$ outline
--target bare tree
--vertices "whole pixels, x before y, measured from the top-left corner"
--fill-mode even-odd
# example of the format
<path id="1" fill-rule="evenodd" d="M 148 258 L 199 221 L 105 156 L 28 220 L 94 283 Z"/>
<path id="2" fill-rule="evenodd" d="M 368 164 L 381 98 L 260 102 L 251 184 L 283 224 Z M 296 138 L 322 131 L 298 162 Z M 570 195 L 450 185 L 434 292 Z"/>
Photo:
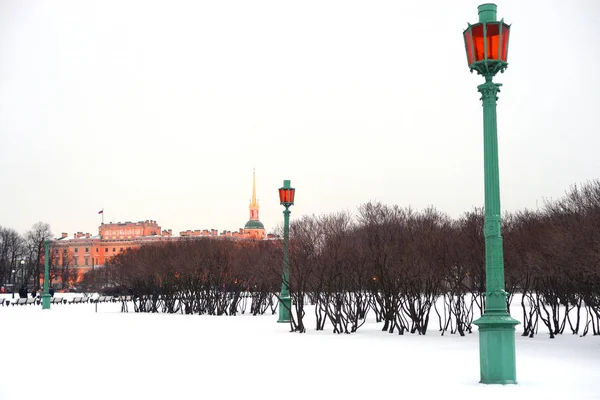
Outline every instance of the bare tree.
<path id="1" fill-rule="evenodd" d="M 0 227 L 0 282 L 4 285 L 14 282 L 16 274 L 12 272 L 13 270 L 17 271 L 20 267 L 19 262 L 24 256 L 24 239 L 13 229 Z"/>
<path id="2" fill-rule="evenodd" d="M 42 275 L 43 261 L 45 250 L 45 241 L 52 239 L 52 232 L 49 224 L 42 222 L 38 222 L 32 226 L 32 229 L 26 233 L 25 238 L 29 263 L 25 281 L 28 282 L 33 275 L 34 280 L 33 285 L 34 290 L 39 290 L 40 278 Z"/>

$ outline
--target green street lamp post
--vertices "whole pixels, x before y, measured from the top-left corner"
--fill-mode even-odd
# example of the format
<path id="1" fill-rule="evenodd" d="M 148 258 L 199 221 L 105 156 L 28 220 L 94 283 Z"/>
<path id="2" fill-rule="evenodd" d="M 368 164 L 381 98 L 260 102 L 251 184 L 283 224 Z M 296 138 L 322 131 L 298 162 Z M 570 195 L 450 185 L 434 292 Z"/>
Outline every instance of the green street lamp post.
<path id="1" fill-rule="evenodd" d="M 49 240 L 45 240 L 45 259 L 44 278 L 44 282 L 42 300 L 42 309 L 50 309 L 50 304 L 49 283 L 49 260 L 50 256 L 49 251 Z"/>
<path id="2" fill-rule="evenodd" d="M 16 283 L 16 274 L 17 270 L 13 269 L 12 272 L 12 298 L 14 299 Z"/>
<path id="3" fill-rule="evenodd" d="M 25 260 L 21 260 L 20 262 L 21 266 L 21 283 L 22 287 L 25 287 L 25 277 L 24 272 Z"/>
<path id="4" fill-rule="evenodd" d="M 283 258 L 282 284 L 281 288 L 279 314 L 278 323 L 290 322 L 291 299 L 289 293 L 289 256 L 288 252 L 289 240 L 289 216 L 290 214 L 289 207 L 294 204 L 295 188 L 290 187 L 290 180 L 283 180 L 283 187 L 279 188 L 280 204 L 285 207 L 284 213 L 284 235 Z"/>
<path id="5" fill-rule="evenodd" d="M 485 82 L 477 87 L 483 104 L 484 136 L 485 218 L 484 223 L 486 275 L 486 301 L 484 315 L 474 322 L 479 328 L 480 366 L 480 382 L 487 384 L 516 384 L 515 327 L 519 322 L 510 316 L 507 309 L 504 274 L 504 267 L 501 228 L 496 108 L 497 97 L 501 84 L 491 82 L 493 78 L 498 72 L 504 72 L 508 65 L 507 57 L 510 27 L 502 21 L 496 21 L 496 4 L 483 4 L 478 7 L 479 22 L 470 26 L 463 32 L 469 68 L 485 78 Z"/>

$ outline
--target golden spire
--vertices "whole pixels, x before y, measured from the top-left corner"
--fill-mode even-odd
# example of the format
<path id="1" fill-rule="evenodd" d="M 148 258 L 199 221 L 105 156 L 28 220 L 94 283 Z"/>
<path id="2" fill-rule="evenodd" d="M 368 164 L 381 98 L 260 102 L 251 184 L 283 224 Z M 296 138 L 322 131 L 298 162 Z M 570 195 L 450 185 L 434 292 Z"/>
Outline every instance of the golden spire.
<path id="1" fill-rule="evenodd" d="M 253 168 L 253 183 L 252 196 L 251 207 L 257 207 L 256 194 L 255 174 L 255 168 Z"/>

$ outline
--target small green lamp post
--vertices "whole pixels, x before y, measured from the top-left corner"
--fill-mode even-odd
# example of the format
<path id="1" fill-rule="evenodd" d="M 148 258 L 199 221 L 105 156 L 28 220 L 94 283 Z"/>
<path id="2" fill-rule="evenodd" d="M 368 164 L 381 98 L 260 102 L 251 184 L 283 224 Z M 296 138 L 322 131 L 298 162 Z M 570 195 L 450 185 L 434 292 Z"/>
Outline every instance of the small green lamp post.
<path id="1" fill-rule="evenodd" d="M 21 266 L 21 285 L 22 287 L 26 287 L 25 280 L 25 273 L 24 268 L 25 264 L 25 260 L 21 260 L 20 262 Z"/>
<path id="2" fill-rule="evenodd" d="M 50 309 L 50 304 L 49 283 L 49 260 L 50 256 L 49 247 L 49 240 L 45 240 L 45 259 L 44 278 L 44 282 L 42 300 L 42 309 Z"/>
<path id="3" fill-rule="evenodd" d="M 289 207 L 294 204 L 295 188 L 290 187 L 290 180 L 283 180 L 283 187 L 279 188 L 280 204 L 285 207 L 284 213 L 284 236 L 283 259 L 282 284 L 280 297 L 279 318 L 277 322 L 281 323 L 290 322 L 291 299 L 289 293 L 289 256 L 288 252 L 289 240 L 289 216 L 290 214 Z"/>
<path id="4" fill-rule="evenodd" d="M 485 193 L 485 219 L 484 224 L 486 275 L 486 301 L 484 315 L 474 322 L 479 328 L 480 366 L 480 382 L 487 384 L 516 384 L 515 327 L 519 322 L 510 316 L 507 309 L 504 274 L 503 249 L 501 231 L 497 130 L 496 119 L 496 100 L 501 84 L 491 82 L 493 78 L 498 72 L 504 72 L 508 65 L 507 58 L 510 26 L 501 21 L 496 20 L 496 4 L 483 4 L 478 7 L 479 22 L 470 26 L 463 32 L 469 68 L 485 78 L 485 83 L 477 87 L 482 96 L 484 121 L 484 171 Z"/>

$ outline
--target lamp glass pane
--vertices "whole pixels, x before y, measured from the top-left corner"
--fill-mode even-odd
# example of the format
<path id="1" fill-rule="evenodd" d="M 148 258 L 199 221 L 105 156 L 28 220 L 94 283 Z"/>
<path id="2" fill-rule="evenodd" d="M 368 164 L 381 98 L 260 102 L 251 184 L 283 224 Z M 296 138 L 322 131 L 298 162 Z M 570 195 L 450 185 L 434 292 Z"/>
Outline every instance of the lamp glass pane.
<path id="1" fill-rule="evenodd" d="M 475 57 L 475 61 L 480 61 L 484 60 L 484 43 L 483 24 L 477 24 L 472 26 L 472 35 L 474 50 Z"/>
<path id="2" fill-rule="evenodd" d="M 507 24 L 503 24 L 502 31 L 502 40 L 501 59 L 502 61 L 507 62 L 507 56 L 509 37 L 509 32 L 510 28 Z"/>
<path id="3" fill-rule="evenodd" d="M 285 189 L 282 188 L 280 189 L 279 190 L 280 203 L 283 204 L 285 201 Z"/>
<path id="4" fill-rule="evenodd" d="M 487 48 L 487 59 L 492 60 L 499 60 L 499 46 L 500 42 L 499 23 L 487 23 L 486 26 L 487 30 L 486 34 Z"/>
<path id="5" fill-rule="evenodd" d="M 467 55 L 468 65 L 470 65 L 474 62 L 473 55 L 473 44 L 471 38 L 470 30 L 469 29 L 464 32 L 464 36 L 465 44 Z"/>
<path id="6" fill-rule="evenodd" d="M 291 188 L 280 188 L 279 190 L 280 202 L 282 204 L 293 204 L 294 202 L 295 189 Z"/>

